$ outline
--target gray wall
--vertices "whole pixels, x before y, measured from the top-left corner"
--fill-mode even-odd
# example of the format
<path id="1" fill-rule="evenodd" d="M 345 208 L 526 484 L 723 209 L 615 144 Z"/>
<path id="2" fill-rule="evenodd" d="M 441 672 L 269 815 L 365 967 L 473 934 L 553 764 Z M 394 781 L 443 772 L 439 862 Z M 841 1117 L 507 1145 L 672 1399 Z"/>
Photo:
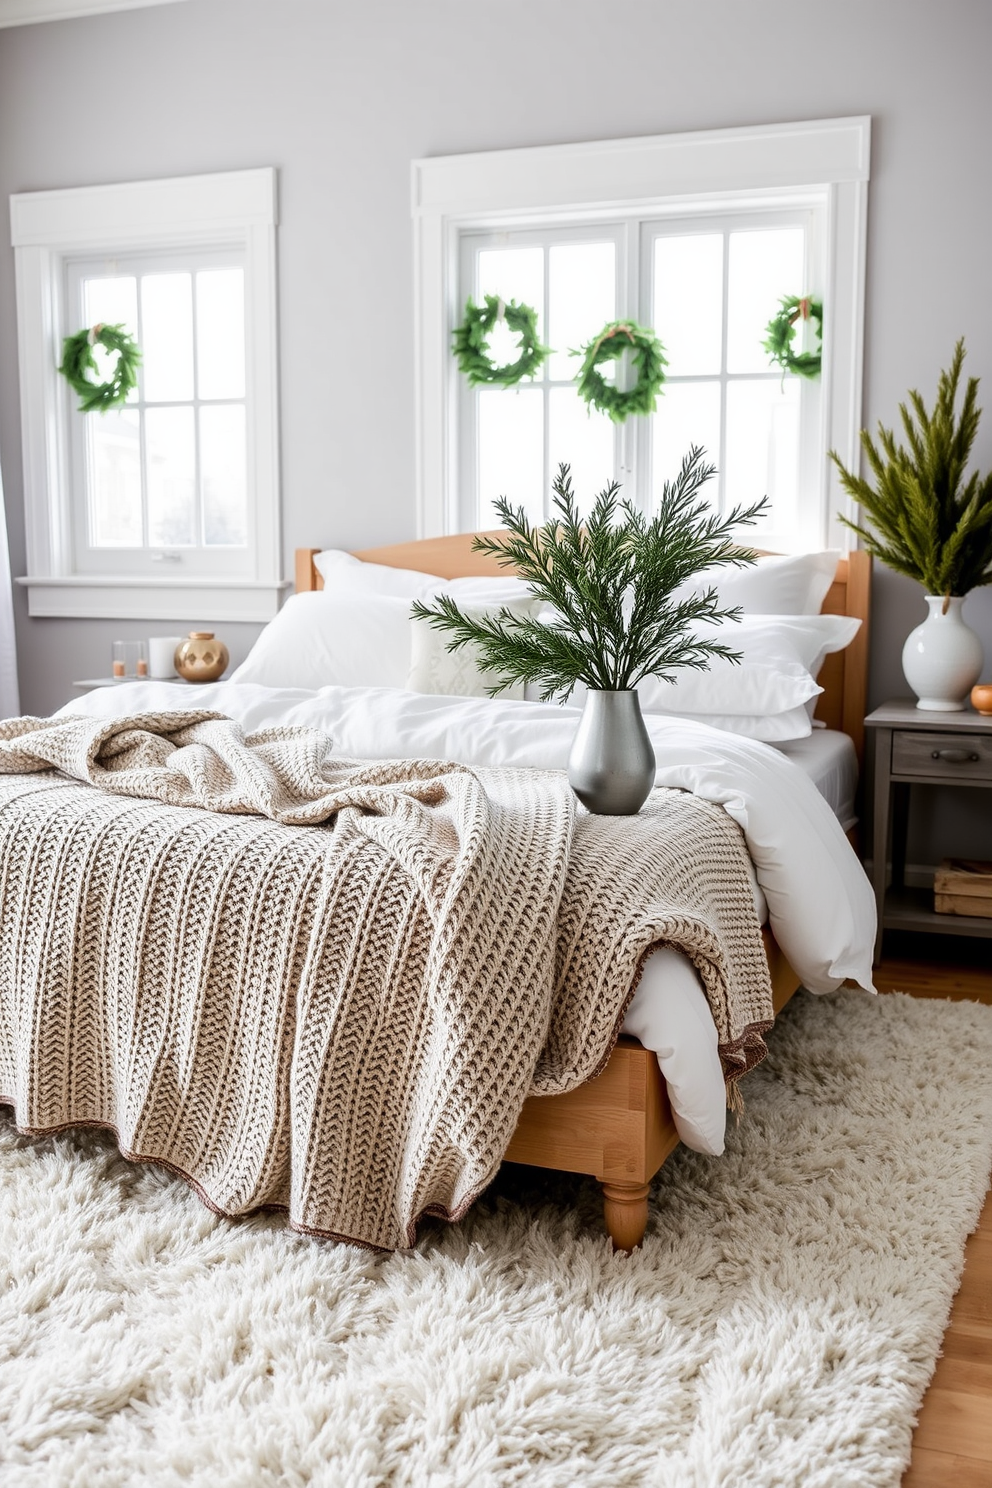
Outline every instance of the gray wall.
<path id="1" fill-rule="evenodd" d="M 968 369 L 992 388 L 992 320 L 985 297 L 992 221 L 986 159 L 992 135 L 992 7 L 984 0 L 706 0 L 361 0 L 190 0 L 184 4 L 0 31 L 0 197 L 18 191 L 271 164 L 281 172 L 280 281 L 285 572 L 296 544 L 370 545 L 414 536 L 410 161 L 413 156 L 863 113 L 873 115 L 864 416 L 891 421 L 908 386 L 930 393 L 958 335 L 968 336 Z M 23 707 L 42 713 L 67 700 L 70 678 L 102 671 L 113 635 L 160 628 L 144 623 L 30 621 L 18 592 L 18 637 Z M 14 573 L 25 572 L 12 256 L 4 232 L 0 245 L 0 443 Z M 916 587 L 883 572 L 876 582 L 871 701 L 906 691 L 898 662 L 902 639 L 926 611 Z M 992 675 L 992 591 L 971 596 L 965 615 L 983 637 Z M 988 849 L 989 822 L 956 811 L 961 851 Z M 247 650 L 254 628 L 226 626 L 235 661 Z M 992 406 L 977 449 L 980 464 L 992 466 Z"/>

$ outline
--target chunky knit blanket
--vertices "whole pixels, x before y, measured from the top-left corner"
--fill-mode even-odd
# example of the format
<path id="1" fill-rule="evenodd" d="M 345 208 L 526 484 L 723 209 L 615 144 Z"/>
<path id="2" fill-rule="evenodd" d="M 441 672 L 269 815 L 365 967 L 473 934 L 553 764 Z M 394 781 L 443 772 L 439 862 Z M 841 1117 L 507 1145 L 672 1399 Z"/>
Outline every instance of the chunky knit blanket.
<path id="1" fill-rule="evenodd" d="M 716 1019 L 728 1078 L 757 1062 L 772 1015 L 768 975 L 738 829 L 722 811 L 680 791 L 657 791 L 638 818 L 579 816 L 563 776 L 542 772 L 470 769 L 434 761 L 346 762 L 314 729 L 286 728 L 247 736 L 230 720 L 202 712 L 103 721 L 18 719 L 0 725 L 0 1093 L 23 1130 L 40 1134 L 78 1123 L 109 1126 L 128 1156 L 164 1164 L 188 1178 L 212 1207 L 231 1215 L 281 1205 L 300 1230 L 387 1248 L 409 1247 L 422 1213 L 457 1219 L 492 1178 L 528 1095 L 568 1090 L 595 1074 L 608 1057 L 647 951 L 661 941 L 684 949 L 699 969 Z"/>

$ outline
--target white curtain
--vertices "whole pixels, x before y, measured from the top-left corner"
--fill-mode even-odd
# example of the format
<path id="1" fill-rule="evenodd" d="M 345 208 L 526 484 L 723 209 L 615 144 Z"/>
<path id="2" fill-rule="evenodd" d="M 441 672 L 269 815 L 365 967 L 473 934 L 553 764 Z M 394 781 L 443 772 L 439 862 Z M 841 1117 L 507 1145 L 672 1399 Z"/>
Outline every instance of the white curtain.
<path id="1" fill-rule="evenodd" d="M 2 473 L 0 473 L 0 718 L 17 716 L 20 712 L 15 635 L 12 598 L 12 590 L 7 533 L 3 496 Z"/>

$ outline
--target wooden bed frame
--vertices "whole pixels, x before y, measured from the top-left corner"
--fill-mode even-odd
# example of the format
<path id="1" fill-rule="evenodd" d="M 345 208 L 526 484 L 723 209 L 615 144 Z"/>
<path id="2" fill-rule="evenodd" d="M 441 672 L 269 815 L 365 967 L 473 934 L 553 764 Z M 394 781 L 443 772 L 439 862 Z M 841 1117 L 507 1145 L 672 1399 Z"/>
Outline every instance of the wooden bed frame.
<path id="1" fill-rule="evenodd" d="M 627 1251 L 641 1243 L 648 1219 L 648 1194 L 651 1180 L 679 1142 L 665 1086 L 655 1055 L 630 1037 L 621 1037 L 601 1075 L 564 1095 L 527 1099 L 504 1160 L 595 1176 L 602 1186 L 605 1223 L 616 1249 Z M 818 678 L 824 689 L 815 713 L 828 727 L 848 733 L 854 743 L 860 766 L 863 762 L 871 576 L 871 556 L 858 550 L 839 560 L 836 576 L 821 611 L 860 617 L 863 623 L 856 638 L 845 651 L 828 656 Z M 472 533 L 359 551 L 354 555 L 365 561 L 446 577 L 507 575 L 492 557 L 472 551 Z M 777 1014 L 801 984 L 766 926 L 763 932 Z M 297 549 L 296 554 L 295 591 L 307 592 L 324 588 L 313 561 L 320 549 Z"/>

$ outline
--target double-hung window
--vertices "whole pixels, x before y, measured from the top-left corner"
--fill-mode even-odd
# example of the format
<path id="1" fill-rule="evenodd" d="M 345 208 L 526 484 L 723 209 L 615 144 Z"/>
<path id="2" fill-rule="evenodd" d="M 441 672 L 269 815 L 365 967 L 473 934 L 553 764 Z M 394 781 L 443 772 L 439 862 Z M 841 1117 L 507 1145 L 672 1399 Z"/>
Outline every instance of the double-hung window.
<path id="1" fill-rule="evenodd" d="M 492 527 L 494 497 L 504 495 L 539 522 L 549 515 L 551 482 L 561 461 L 569 464 L 581 506 L 613 479 L 640 509 L 649 514 L 691 445 L 701 445 L 718 471 L 704 491 L 721 513 L 767 494 L 770 511 L 751 540 L 778 551 L 847 545 L 836 515 L 847 508 L 828 457 L 829 448 L 855 458 L 859 406 L 868 120 L 859 119 L 419 161 L 414 169 L 414 207 L 418 265 L 419 494 L 423 534 Z M 583 403 L 575 387 L 580 350 L 617 318 L 655 329 L 668 362 L 656 412 L 617 423 Z M 449 348 L 467 300 L 487 294 L 532 305 L 550 355 L 536 376 L 514 388 L 469 386 Z M 784 295 L 811 296 L 824 302 L 823 366 L 820 378 L 802 378 L 772 365 L 762 342 Z M 504 322 L 490 336 L 496 363 L 514 360 L 516 341 Z M 636 373 L 628 353 L 599 369 L 628 387 Z M 795 349 L 816 350 L 815 321 L 799 322 Z"/>
<path id="2" fill-rule="evenodd" d="M 185 620 L 266 619 L 277 609 L 280 581 L 276 420 L 273 171 L 263 170 L 79 191 L 36 193 L 13 198 L 13 222 L 17 254 L 30 606 L 32 614 L 95 614 Z M 122 324 L 142 352 L 137 384 L 125 404 L 104 413 L 78 411 L 76 395 L 56 371 L 63 336 L 104 324 Z M 97 379 L 108 377 L 114 358 L 96 344 Z"/>

